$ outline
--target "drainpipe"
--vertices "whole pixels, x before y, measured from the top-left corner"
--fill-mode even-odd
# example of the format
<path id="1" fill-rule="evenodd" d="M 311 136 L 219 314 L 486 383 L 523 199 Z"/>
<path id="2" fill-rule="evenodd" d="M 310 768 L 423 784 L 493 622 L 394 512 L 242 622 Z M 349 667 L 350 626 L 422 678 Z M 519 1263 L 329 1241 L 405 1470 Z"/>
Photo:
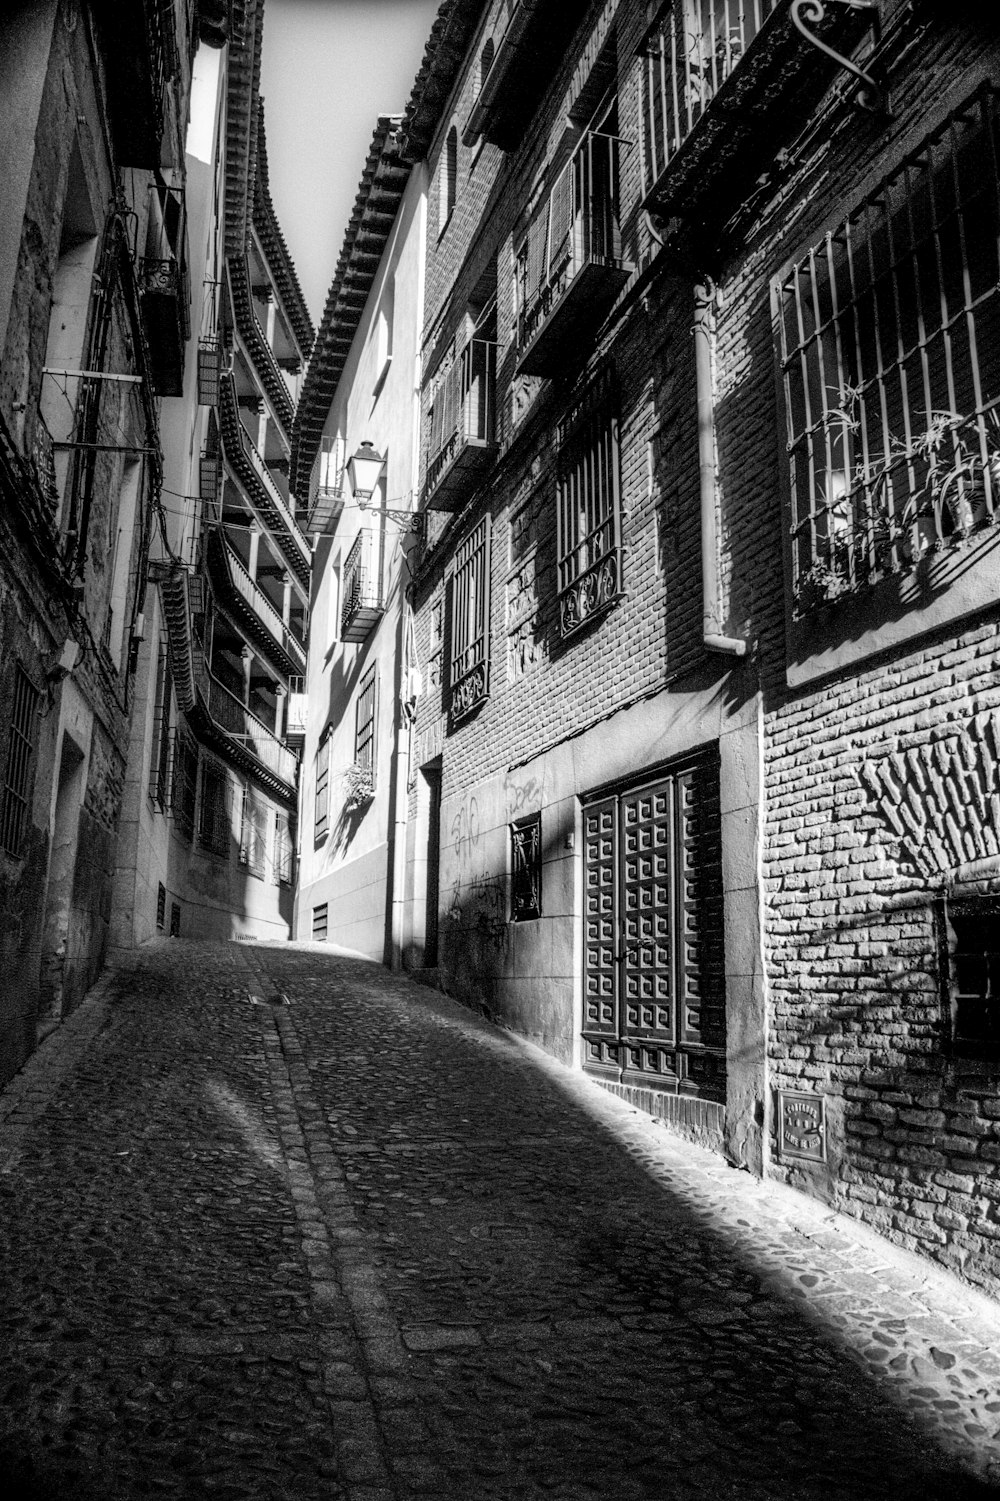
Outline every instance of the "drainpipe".
<path id="1" fill-rule="evenodd" d="M 712 353 L 714 329 L 713 306 L 715 290 L 714 285 L 708 277 L 695 287 L 694 327 L 699 461 L 700 520 L 703 610 L 703 641 L 710 650 L 741 657 L 746 654 L 746 641 L 723 634 L 721 620 L 716 513 L 716 466 Z"/>

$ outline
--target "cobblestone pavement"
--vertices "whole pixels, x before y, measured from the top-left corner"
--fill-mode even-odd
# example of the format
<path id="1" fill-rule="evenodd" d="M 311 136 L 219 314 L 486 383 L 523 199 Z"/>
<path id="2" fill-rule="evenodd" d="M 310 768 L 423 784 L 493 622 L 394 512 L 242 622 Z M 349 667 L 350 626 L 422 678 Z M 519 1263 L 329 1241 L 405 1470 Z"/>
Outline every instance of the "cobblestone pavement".
<path id="1" fill-rule="evenodd" d="M 314 945 L 200 945 L 163 941 L 108 978 L 0 1097 L 0 1463 L 10 1496 L 88 1501 L 145 1496 L 400 1501 L 414 1496 L 463 1501 L 860 1498 L 959 1498 L 1000 1494 L 1000 1309 L 797 1195 L 734 1171 L 445 997 Z"/>

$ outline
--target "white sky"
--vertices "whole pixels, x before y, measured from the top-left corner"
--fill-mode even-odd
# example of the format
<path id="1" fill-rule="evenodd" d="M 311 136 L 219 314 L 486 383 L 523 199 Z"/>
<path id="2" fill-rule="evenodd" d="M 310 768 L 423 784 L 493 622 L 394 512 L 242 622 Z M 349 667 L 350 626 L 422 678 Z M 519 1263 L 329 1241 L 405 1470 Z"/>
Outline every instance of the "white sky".
<path id="1" fill-rule="evenodd" d="M 377 118 L 381 114 L 401 113 L 408 99 L 438 7 L 438 0 L 266 0 L 261 89 L 264 96 L 271 197 L 314 321 L 318 325 L 355 198 Z"/>

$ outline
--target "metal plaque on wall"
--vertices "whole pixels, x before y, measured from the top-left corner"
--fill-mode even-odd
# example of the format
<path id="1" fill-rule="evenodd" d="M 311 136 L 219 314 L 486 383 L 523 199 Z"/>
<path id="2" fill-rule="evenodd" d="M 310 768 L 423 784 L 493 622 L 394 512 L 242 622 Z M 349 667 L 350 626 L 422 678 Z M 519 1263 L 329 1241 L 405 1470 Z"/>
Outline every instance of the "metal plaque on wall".
<path id="1" fill-rule="evenodd" d="M 781 1159 L 796 1159 L 821 1162 L 826 1160 L 826 1136 L 823 1096 L 790 1091 L 778 1091 L 779 1112 L 778 1152 Z"/>

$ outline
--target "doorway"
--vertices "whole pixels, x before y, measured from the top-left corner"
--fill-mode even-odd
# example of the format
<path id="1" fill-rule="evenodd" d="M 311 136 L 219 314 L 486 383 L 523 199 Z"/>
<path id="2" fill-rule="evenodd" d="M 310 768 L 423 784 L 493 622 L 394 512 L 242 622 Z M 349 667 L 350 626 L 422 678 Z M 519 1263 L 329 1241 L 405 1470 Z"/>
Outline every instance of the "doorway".
<path id="1" fill-rule="evenodd" d="M 585 1070 L 599 1078 L 725 1103 L 726 1020 L 718 756 L 714 751 L 640 784 L 595 797 L 584 805 L 584 991 L 583 1062 Z"/>
<path id="2" fill-rule="evenodd" d="M 85 753 L 69 735 L 64 733 L 61 748 L 55 811 L 50 849 L 37 1021 L 37 1036 L 39 1041 L 59 1024 L 64 1016 L 67 970 L 73 959 L 72 900 L 79 834 L 79 824 L 85 784 Z"/>

